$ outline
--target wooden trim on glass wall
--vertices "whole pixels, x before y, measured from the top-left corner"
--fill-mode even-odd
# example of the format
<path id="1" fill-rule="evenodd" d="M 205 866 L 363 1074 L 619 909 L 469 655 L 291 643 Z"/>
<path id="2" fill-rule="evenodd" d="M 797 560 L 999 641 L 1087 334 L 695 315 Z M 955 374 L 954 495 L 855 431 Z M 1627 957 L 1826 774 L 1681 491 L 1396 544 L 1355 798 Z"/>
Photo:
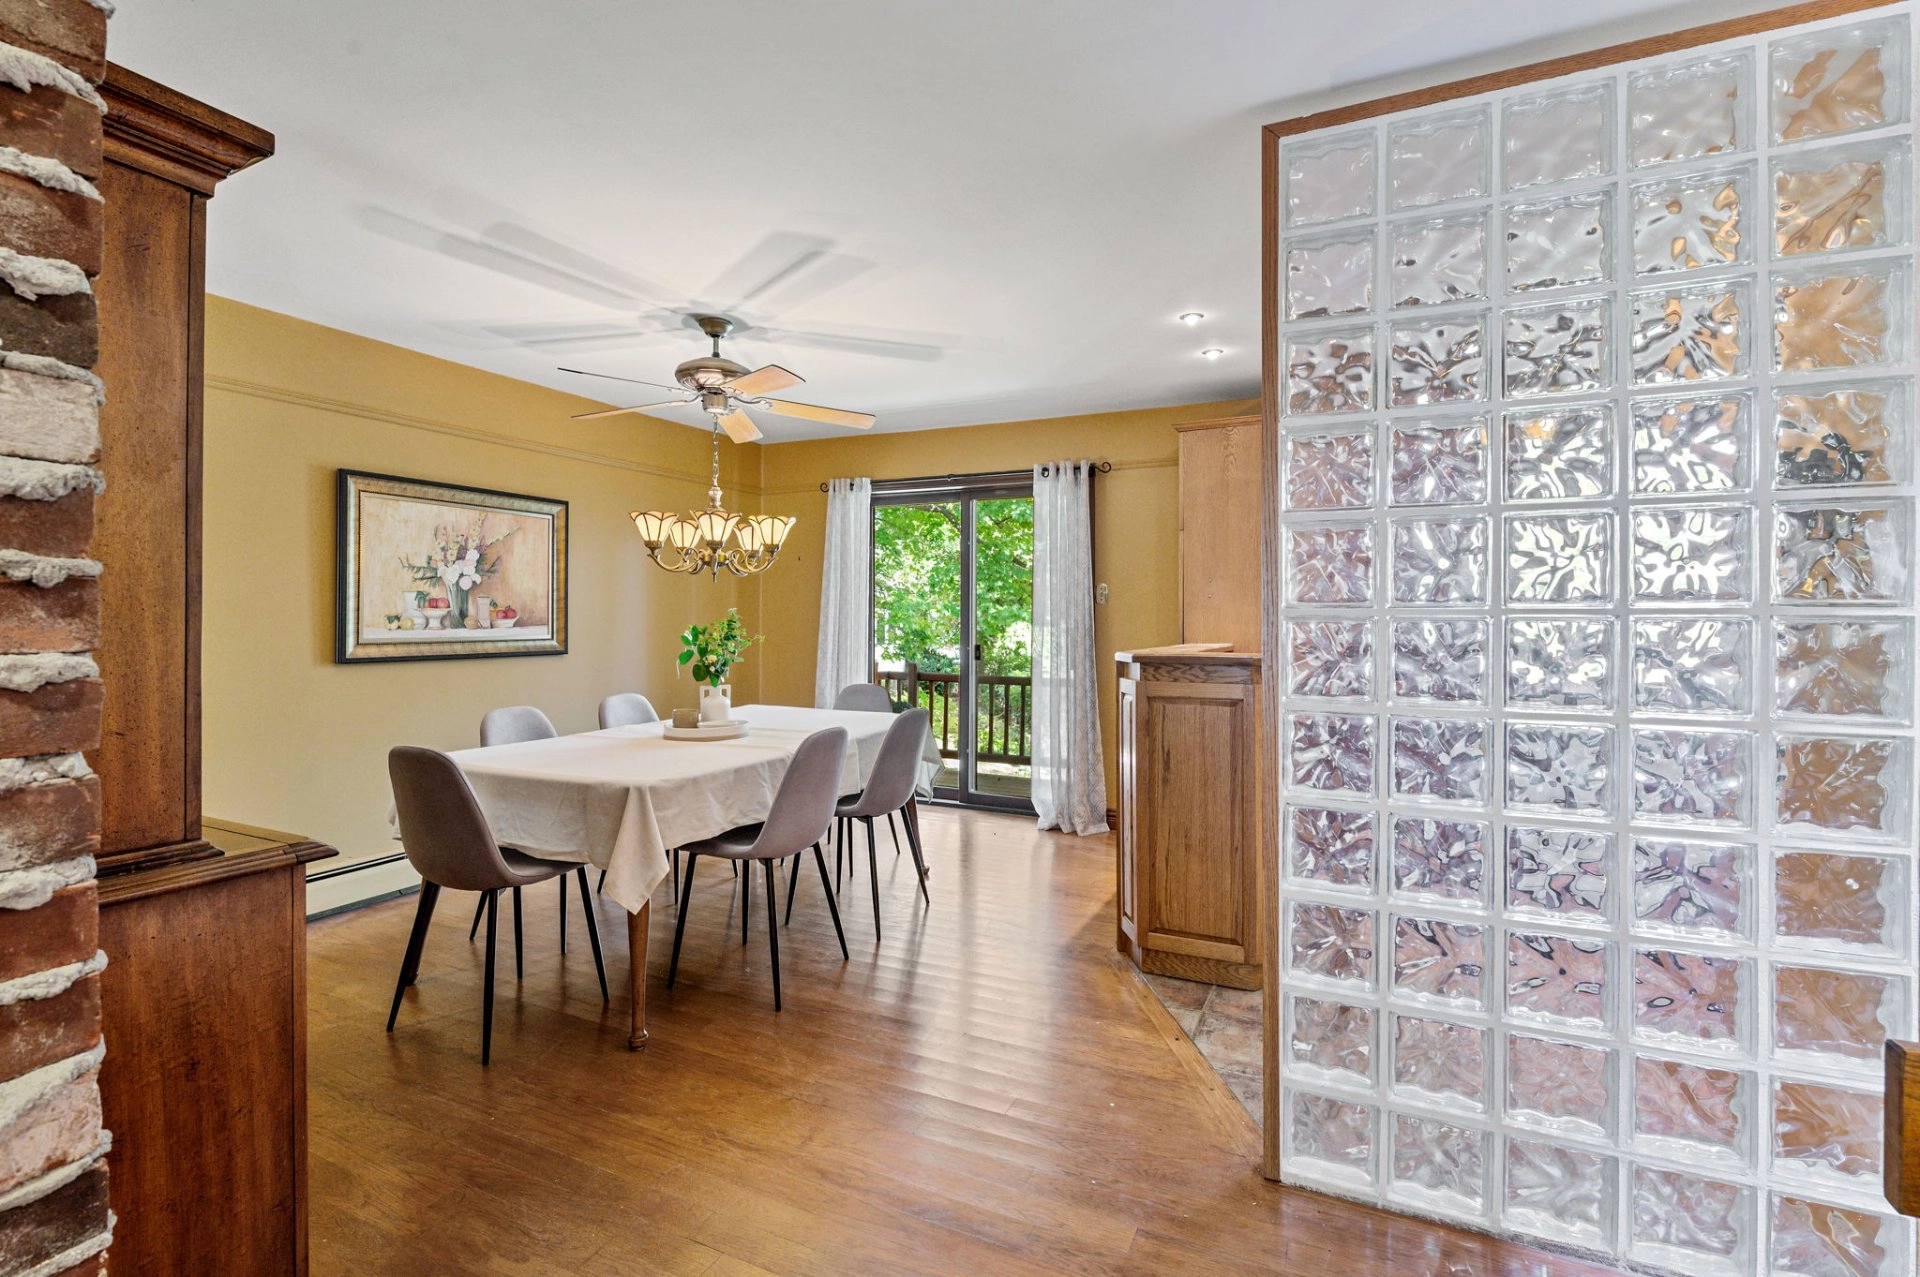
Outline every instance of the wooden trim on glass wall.
<path id="1" fill-rule="evenodd" d="M 1280 143 L 1283 138 L 1484 94 L 1808 23 L 1892 6 L 1900 0 L 1813 0 L 1803 3 L 1469 77 L 1300 116 L 1263 126 L 1261 159 L 1261 323 L 1262 327 L 1261 466 L 1262 648 L 1273 674 L 1263 681 L 1260 709 L 1264 766 L 1279 769 L 1282 672 L 1279 442 L 1280 375 L 1278 313 Z M 1263 1172 L 1268 1179 L 1280 1179 L 1281 1101 L 1279 1084 L 1282 1016 L 1279 906 L 1281 811 L 1278 783 L 1261 786 L 1263 884 L 1260 903 L 1266 986 L 1263 1013 Z M 1903 1210 L 1920 1213 L 1920 1149 L 1911 1149 L 1916 1177 Z M 1889 1086 L 1887 1130 L 1894 1130 L 1896 1100 Z"/>
<path id="2" fill-rule="evenodd" d="M 1884 1049 L 1886 1098 L 1883 1131 L 1883 1177 L 1885 1198 L 1894 1209 L 1908 1216 L 1920 1216 L 1920 1043 L 1889 1040 Z"/>

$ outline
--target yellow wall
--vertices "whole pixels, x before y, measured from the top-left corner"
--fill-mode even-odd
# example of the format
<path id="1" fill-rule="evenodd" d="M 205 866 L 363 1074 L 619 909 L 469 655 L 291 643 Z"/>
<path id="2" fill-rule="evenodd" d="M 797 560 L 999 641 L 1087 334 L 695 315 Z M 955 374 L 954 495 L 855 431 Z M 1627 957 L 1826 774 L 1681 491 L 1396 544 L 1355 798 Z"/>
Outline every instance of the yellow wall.
<path id="1" fill-rule="evenodd" d="M 1177 441 L 1173 423 L 1231 415 L 1251 409 L 1245 401 L 974 426 L 934 431 L 847 436 L 761 447 L 764 509 L 800 516 L 778 567 L 760 580 L 755 624 L 781 658 L 762 667 L 761 693 L 769 702 L 812 703 L 826 500 L 819 482 L 836 477 L 902 478 L 1029 468 L 1039 462 L 1070 458 L 1111 461 L 1113 472 L 1097 477 L 1094 490 L 1095 580 L 1110 586 L 1109 602 L 1096 608 L 1097 651 L 1102 670 L 1101 711 L 1111 805 L 1117 806 L 1113 654 L 1118 651 L 1180 641 Z"/>
<path id="2" fill-rule="evenodd" d="M 529 702 L 542 707 L 564 732 L 591 729 L 600 697 L 614 690 L 640 690 L 662 710 L 693 703 L 690 680 L 674 680 L 679 631 L 745 601 L 737 581 L 671 577 L 650 566 L 626 513 L 636 508 L 704 506 L 710 460 L 706 436 L 683 426 L 638 416 L 575 424 L 567 419 L 593 402 L 222 299 L 209 298 L 207 312 L 204 633 L 204 808 L 209 814 L 294 831 L 338 846 L 346 859 L 388 853 L 386 751 L 399 742 L 449 749 L 476 745 L 479 717 L 491 706 Z M 570 651 L 568 655 L 345 665 L 333 664 L 335 471 L 343 467 L 563 499 L 570 503 Z M 751 660 L 736 679 L 736 696 L 756 696 Z M 723 448 L 724 482 L 751 457 Z"/>

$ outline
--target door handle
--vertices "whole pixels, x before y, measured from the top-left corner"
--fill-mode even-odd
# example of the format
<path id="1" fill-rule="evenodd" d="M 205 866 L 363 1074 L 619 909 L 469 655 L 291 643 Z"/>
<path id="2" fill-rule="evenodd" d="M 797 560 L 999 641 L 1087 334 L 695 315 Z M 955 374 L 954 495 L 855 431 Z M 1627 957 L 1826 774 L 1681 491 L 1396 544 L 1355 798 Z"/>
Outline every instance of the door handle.
<path id="1" fill-rule="evenodd" d="M 973 658 L 976 663 L 980 662 L 984 660 L 983 645 L 975 643 L 973 653 Z"/>

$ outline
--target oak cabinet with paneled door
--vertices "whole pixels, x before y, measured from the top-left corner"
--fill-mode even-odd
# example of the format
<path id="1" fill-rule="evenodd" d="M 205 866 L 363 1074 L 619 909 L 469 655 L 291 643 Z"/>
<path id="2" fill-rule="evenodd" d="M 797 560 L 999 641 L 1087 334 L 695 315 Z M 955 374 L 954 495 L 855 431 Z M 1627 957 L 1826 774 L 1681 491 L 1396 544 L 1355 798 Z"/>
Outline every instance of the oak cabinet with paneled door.
<path id="1" fill-rule="evenodd" d="M 1261 674 L 1259 653 L 1232 650 L 1229 644 L 1188 644 L 1119 654 L 1120 803 L 1117 923 L 1119 949 L 1144 971 L 1244 989 L 1261 988 L 1258 696 Z"/>

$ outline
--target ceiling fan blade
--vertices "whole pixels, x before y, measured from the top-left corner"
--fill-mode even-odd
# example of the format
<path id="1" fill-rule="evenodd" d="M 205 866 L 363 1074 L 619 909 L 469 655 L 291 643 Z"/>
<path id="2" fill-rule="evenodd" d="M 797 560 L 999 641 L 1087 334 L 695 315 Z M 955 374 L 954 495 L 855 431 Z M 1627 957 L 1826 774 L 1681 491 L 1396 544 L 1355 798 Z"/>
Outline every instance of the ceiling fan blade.
<path id="1" fill-rule="evenodd" d="M 694 402 L 694 400 L 680 399 L 676 400 L 628 407 L 609 409 L 574 415 L 572 419 L 578 421 L 592 420 L 630 413 L 642 413 L 658 409 L 682 406 Z"/>
<path id="2" fill-rule="evenodd" d="M 557 370 L 576 375 L 582 375 L 614 380 L 672 391 L 683 391 L 684 387 L 607 374 L 603 374 L 572 368 L 562 367 Z"/>
<path id="3" fill-rule="evenodd" d="M 803 383 L 804 378 L 778 365 L 770 364 L 738 376 L 723 384 L 733 393 L 744 398 L 755 398 L 796 385 Z"/>
<path id="4" fill-rule="evenodd" d="M 745 412 L 735 409 L 717 418 L 720 426 L 734 443 L 743 444 L 762 438 L 762 433 Z"/>
<path id="5" fill-rule="evenodd" d="M 928 362 L 940 361 L 945 352 L 941 347 L 928 344 L 823 332 L 815 332 L 768 327 L 757 330 L 765 340 L 780 344 L 805 346 L 854 354 Z"/>
<path id="6" fill-rule="evenodd" d="M 833 241 L 814 235 L 777 231 L 765 236 L 710 284 L 703 295 L 717 311 L 731 312 L 800 273 L 833 247 Z"/>
<path id="7" fill-rule="evenodd" d="M 877 420 L 873 414 L 838 409 L 775 399 L 770 399 L 754 406 L 773 413 L 859 429 L 869 429 Z"/>

